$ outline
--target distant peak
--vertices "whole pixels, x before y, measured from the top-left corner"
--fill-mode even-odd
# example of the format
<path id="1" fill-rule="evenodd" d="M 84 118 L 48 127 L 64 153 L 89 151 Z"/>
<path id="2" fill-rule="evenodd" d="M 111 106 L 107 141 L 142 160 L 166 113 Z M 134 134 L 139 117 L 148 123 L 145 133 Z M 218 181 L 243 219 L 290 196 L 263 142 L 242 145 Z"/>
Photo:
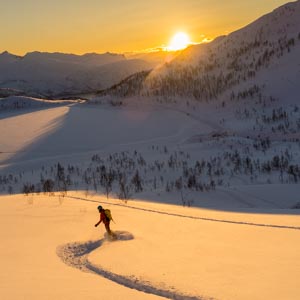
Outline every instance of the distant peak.
<path id="1" fill-rule="evenodd" d="M 7 51 L 5 51 L 0 54 L 0 55 L 5 56 L 16 56 L 12 54 Z"/>
<path id="2" fill-rule="evenodd" d="M 109 52 L 104 53 L 107 55 L 114 56 L 124 56 L 121 54 Z"/>
<path id="3" fill-rule="evenodd" d="M 8 57 L 15 58 L 19 58 L 21 57 L 10 53 L 7 51 L 3 51 L 0 55 L 0 57 Z"/>
<path id="4" fill-rule="evenodd" d="M 89 57 L 95 56 L 99 56 L 103 55 L 110 56 L 123 56 L 123 54 L 114 53 L 110 52 L 100 53 L 93 52 L 89 53 L 86 53 L 81 56 L 91 56 Z"/>

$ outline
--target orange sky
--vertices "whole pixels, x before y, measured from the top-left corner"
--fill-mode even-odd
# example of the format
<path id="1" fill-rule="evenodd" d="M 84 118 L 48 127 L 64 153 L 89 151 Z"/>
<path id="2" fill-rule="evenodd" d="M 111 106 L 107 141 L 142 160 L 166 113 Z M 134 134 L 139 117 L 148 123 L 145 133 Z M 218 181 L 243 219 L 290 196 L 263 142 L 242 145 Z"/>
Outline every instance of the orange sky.
<path id="1" fill-rule="evenodd" d="M 21 55 L 31 51 L 63 52 L 81 54 L 89 52 L 121 52 L 138 51 L 168 45 L 170 39 L 177 31 L 185 31 L 193 42 L 200 42 L 204 38 L 210 38 L 229 33 L 246 25 L 262 15 L 287 2 L 278 0 L 228 0 L 224 1 L 210 0 L 186 0 L 182 1 L 160 0 L 145 1 L 135 0 L 39 0 L 0 0 L 1 5 L 0 12 L 0 52 L 7 50 L 12 53 Z"/>

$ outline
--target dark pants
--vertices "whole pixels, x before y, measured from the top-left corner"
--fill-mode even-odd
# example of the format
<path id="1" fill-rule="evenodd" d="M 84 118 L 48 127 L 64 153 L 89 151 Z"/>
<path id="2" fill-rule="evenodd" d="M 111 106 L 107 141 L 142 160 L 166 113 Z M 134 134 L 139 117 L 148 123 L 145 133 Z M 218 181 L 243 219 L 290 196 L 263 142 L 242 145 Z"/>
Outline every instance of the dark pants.
<path id="1" fill-rule="evenodd" d="M 106 223 L 105 222 L 105 227 L 108 234 L 111 235 L 112 235 L 112 233 L 110 227 L 110 222 Z"/>

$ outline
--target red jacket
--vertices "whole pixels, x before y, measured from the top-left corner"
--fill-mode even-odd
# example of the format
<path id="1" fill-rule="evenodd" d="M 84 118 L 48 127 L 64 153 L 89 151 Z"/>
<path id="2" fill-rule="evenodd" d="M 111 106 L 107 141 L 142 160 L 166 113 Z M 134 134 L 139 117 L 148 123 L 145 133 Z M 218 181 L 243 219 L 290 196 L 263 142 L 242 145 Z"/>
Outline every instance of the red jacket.
<path id="1" fill-rule="evenodd" d="M 100 218 L 99 225 L 102 221 L 104 224 L 109 224 L 110 222 L 110 221 L 107 217 L 104 210 L 103 209 L 100 213 Z"/>

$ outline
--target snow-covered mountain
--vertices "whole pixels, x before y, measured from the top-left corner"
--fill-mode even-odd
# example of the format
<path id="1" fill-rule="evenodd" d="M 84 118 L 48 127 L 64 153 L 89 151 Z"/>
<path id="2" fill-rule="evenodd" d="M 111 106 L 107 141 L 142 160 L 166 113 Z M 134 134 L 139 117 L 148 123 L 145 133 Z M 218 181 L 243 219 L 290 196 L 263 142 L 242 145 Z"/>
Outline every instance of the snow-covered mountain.
<path id="1" fill-rule="evenodd" d="M 6 53 L 0 54 L 0 65 L 19 74 L 23 81 L 9 82 L 44 91 L 48 86 L 53 92 L 66 91 L 67 86 L 74 92 L 87 85 L 100 89 L 97 79 L 104 87 L 123 78 L 121 82 L 101 91 L 93 100 L 46 100 L 25 96 L 19 88 L 0 88 L 0 96 L 15 95 L 0 100 L 0 265 L 4 271 L 0 275 L 0 298 L 7 300 L 33 300 L 62 299 L 67 300 L 98 299 L 100 295 L 107 300 L 123 299 L 140 300 L 178 299 L 185 300 L 208 300 L 299 299 L 300 249 L 300 186 L 299 23 L 299 1 L 282 7 L 241 30 L 208 44 L 191 47 L 174 61 L 154 72 L 142 71 L 126 77 L 126 73 L 142 65 L 140 60 L 127 60 L 121 56 L 89 54 L 79 57 L 74 55 L 33 53 L 22 58 Z M 109 224 L 117 239 L 111 241 L 103 226 L 93 227 L 99 219 L 98 204 L 110 210 L 114 221 Z M 153 97 L 134 96 L 144 93 Z"/>
<path id="2" fill-rule="evenodd" d="M 300 90 L 300 1 L 288 3 L 278 8 L 247 26 L 227 36 L 221 36 L 210 43 L 192 46 L 184 51 L 170 63 L 151 73 L 146 82 L 145 93 L 167 97 L 178 96 L 189 96 L 200 101 L 214 99 L 224 95 L 228 97 L 228 93 L 236 93 L 248 86 L 259 85 L 272 92 L 276 96 L 296 95 Z"/>
<path id="3" fill-rule="evenodd" d="M 27 54 L 23 57 L 16 56 L 4 51 L 0 56 L 0 88 L 16 89 L 31 95 L 53 96 L 86 92 L 107 88 L 134 73 L 151 69 L 154 65 L 142 60 L 132 59 L 127 59 L 122 55 L 109 53 L 101 54 L 92 53 L 81 55 L 57 53 L 49 53 L 33 52 Z"/>
<path id="4" fill-rule="evenodd" d="M 163 50 L 156 50 L 154 49 L 153 51 L 145 52 L 129 53 L 125 53 L 125 57 L 129 59 L 139 59 L 147 61 L 156 65 L 159 66 L 163 64 L 171 61 L 176 57 L 183 51 L 181 50 L 171 52 Z"/>

